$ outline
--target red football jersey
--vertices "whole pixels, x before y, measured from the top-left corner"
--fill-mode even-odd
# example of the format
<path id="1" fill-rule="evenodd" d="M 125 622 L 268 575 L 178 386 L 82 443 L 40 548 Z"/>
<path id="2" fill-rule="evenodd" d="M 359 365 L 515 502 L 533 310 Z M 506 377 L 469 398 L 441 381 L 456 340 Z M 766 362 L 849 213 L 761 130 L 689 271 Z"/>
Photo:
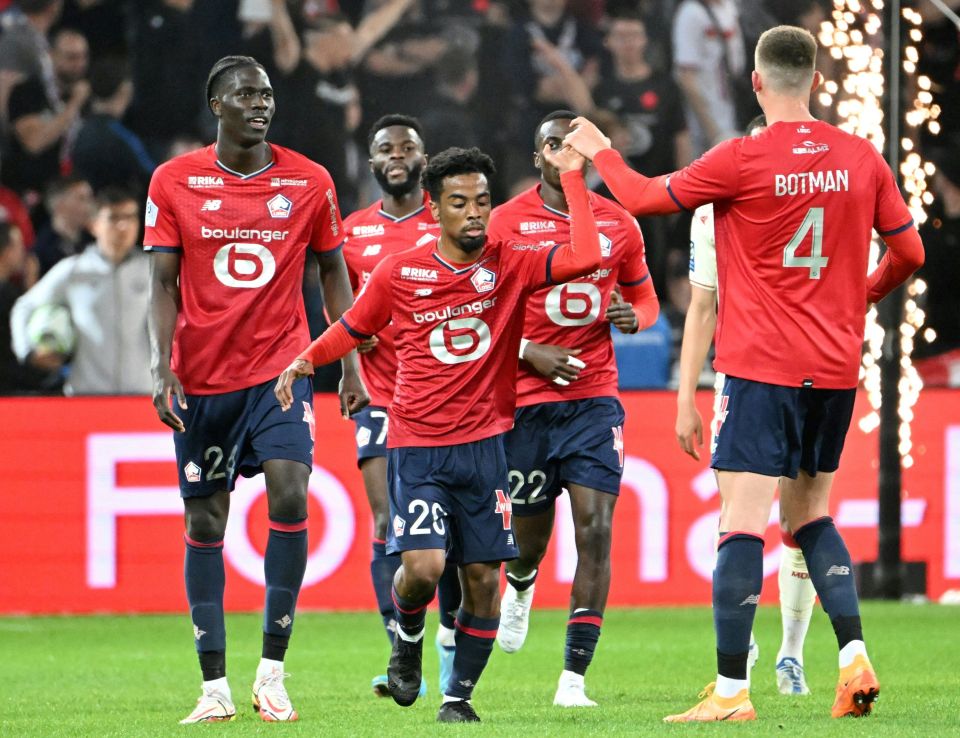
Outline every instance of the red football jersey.
<path id="1" fill-rule="evenodd" d="M 600 270 L 576 280 L 537 291 L 527 300 L 523 337 L 536 343 L 560 345 L 583 350 L 578 357 L 587 365 L 576 381 L 563 387 L 537 372 L 525 362 L 519 362 L 517 394 L 517 406 L 526 406 L 541 403 L 618 395 L 618 376 L 609 322 L 603 317 L 616 284 L 639 285 L 649 279 L 642 236 L 636 220 L 617 203 L 591 192 L 589 198 L 592 212 L 599 232 L 603 262 Z M 568 214 L 551 208 L 544 203 L 538 185 L 494 209 L 490 219 L 489 236 L 493 239 L 526 241 L 535 240 L 544 245 L 570 242 L 570 218 Z"/>
<path id="2" fill-rule="evenodd" d="M 153 174 L 146 208 L 144 245 L 147 251 L 175 251 L 181 253 L 180 278 L 181 305 L 174 336 L 171 365 L 188 394 L 217 394 L 247 388 L 277 377 L 310 339 L 301 292 L 306 248 L 325 253 L 339 249 L 343 234 L 334 186 L 326 169 L 289 149 L 271 144 L 273 163 L 259 171 L 245 176 L 230 170 L 218 162 L 214 145 L 178 157 L 160 166 Z"/>
<path id="3" fill-rule="evenodd" d="M 438 254 L 435 236 L 425 235 L 414 249 L 386 257 L 375 269 L 353 306 L 341 320 L 355 338 L 378 334 L 392 321 L 395 330 L 398 365 L 395 393 L 390 407 L 388 447 L 456 445 L 490 437 L 511 429 L 514 420 L 517 356 L 523 329 L 522 306 L 532 291 L 550 282 L 550 265 L 555 249 L 488 239 L 480 259 L 471 265 L 449 264 Z"/>
<path id="4" fill-rule="evenodd" d="M 403 218 L 395 218 L 382 210 L 382 201 L 377 202 L 367 208 L 353 213 L 344 220 L 344 256 L 355 293 L 364 286 L 377 264 L 387 256 L 412 248 L 425 233 L 439 233 L 439 224 L 433 219 L 425 195 L 423 206 Z M 361 373 L 373 405 L 385 406 L 389 404 L 394 393 L 397 364 L 394 341 L 394 330 L 391 324 L 377 334 L 379 342 L 373 351 L 360 355 Z"/>
<path id="5" fill-rule="evenodd" d="M 716 369 L 733 376 L 778 385 L 843 389 L 857 386 L 865 322 L 869 247 L 874 227 L 882 236 L 895 234 L 912 226 L 912 218 L 888 166 L 871 142 L 819 121 L 776 123 L 757 135 L 724 142 L 669 179 L 668 192 L 680 206 L 689 209 L 714 201 L 719 294 L 724 296 L 720 303 L 716 336 Z"/>

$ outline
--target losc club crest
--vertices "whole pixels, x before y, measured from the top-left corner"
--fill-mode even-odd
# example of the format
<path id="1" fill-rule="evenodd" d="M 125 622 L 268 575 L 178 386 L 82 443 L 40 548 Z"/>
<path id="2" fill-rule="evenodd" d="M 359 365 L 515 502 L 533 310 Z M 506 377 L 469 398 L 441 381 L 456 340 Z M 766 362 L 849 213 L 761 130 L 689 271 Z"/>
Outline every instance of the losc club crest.
<path id="1" fill-rule="evenodd" d="M 607 258 L 611 256 L 612 250 L 612 240 L 608 237 L 601 233 L 599 236 L 600 246 L 602 258 Z"/>
<path id="2" fill-rule="evenodd" d="M 269 213 L 272 218 L 289 218 L 292 208 L 292 201 L 283 195 L 279 194 L 267 201 L 267 206 Z"/>
<path id="3" fill-rule="evenodd" d="M 471 277 L 471 281 L 478 293 L 484 293 L 493 289 L 495 285 L 496 276 L 494 272 L 482 267 L 476 269 Z"/>

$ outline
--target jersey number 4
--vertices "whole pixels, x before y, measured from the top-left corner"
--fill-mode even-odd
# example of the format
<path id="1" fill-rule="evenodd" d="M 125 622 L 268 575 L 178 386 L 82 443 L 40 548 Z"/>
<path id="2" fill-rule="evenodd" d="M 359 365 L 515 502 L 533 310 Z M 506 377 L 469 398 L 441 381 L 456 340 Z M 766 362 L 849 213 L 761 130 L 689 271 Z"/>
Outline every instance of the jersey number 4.
<path id="1" fill-rule="evenodd" d="M 799 227 L 785 247 L 783 254 L 783 267 L 809 268 L 809 279 L 820 279 L 821 269 L 827 267 L 828 257 L 822 256 L 823 228 L 823 217 L 824 209 L 820 207 L 809 208 Z M 798 256 L 796 252 L 806 239 L 808 232 L 812 232 L 811 250 L 809 256 Z"/>

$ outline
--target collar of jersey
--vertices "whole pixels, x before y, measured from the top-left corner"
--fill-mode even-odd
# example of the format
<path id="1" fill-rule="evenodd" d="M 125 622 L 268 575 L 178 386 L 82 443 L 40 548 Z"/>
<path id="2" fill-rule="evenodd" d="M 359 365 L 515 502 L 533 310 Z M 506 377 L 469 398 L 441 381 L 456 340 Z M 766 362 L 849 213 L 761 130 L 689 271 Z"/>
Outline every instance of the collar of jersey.
<path id="1" fill-rule="evenodd" d="M 246 180 L 255 177 L 272 168 L 276 164 L 275 160 L 270 161 L 267 165 L 256 171 L 248 174 L 244 174 L 231 169 L 225 165 L 219 160 L 219 159 L 215 159 L 215 164 L 224 171 L 242 180 Z"/>
<path id="2" fill-rule="evenodd" d="M 552 208 L 543 201 L 542 205 L 547 211 L 568 220 L 570 219 L 570 215 L 559 210 Z"/>
<path id="3" fill-rule="evenodd" d="M 399 217 L 393 216 L 382 209 L 382 206 L 378 211 L 379 215 L 395 223 L 399 223 L 419 215 L 425 209 L 425 205 L 422 205 L 414 211 L 404 216 Z"/>
<path id="4" fill-rule="evenodd" d="M 471 264 L 461 268 L 456 268 L 442 258 L 435 249 L 432 254 L 433 258 L 439 262 L 443 267 L 456 274 L 460 274 L 474 269 L 481 265 L 486 259 L 486 257 L 482 256 Z"/>

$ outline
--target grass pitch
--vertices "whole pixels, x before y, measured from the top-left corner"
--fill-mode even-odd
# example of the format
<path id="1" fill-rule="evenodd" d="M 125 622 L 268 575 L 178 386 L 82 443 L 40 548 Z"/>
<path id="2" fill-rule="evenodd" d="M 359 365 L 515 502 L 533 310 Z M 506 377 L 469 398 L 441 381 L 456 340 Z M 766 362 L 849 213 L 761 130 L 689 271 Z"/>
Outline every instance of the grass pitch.
<path id="1" fill-rule="evenodd" d="M 882 683 L 882 697 L 869 719 L 834 721 L 829 716 L 836 675 L 836 645 L 827 618 L 817 610 L 805 651 L 810 698 L 787 698 L 776 693 L 772 669 L 781 634 L 778 608 L 765 606 L 758 611 L 756 633 L 762 653 L 753 674 L 752 698 L 760 718 L 755 723 L 665 726 L 661 716 L 690 707 L 714 673 L 711 615 L 707 608 L 616 610 L 608 611 L 598 652 L 587 678 L 588 694 L 601 705 L 591 710 L 564 710 L 550 705 L 562 664 L 565 612 L 534 610 L 528 642 L 518 654 L 506 655 L 497 646 L 473 700 L 483 724 L 466 726 L 437 725 L 434 721 L 438 704 L 436 654 L 431 643 L 437 618 L 430 614 L 424 667 L 430 692 L 409 709 L 371 695 L 369 679 L 385 670 L 389 649 L 376 614 L 300 613 L 286 666 L 292 675 L 286 684 L 302 720 L 284 725 L 262 723 L 250 709 L 249 690 L 259 654 L 259 615 L 235 615 L 228 618 L 228 671 L 239 717 L 232 723 L 190 726 L 176 724 L 193 707 L 200 681 L 187 616 L 0 618 L 0 644 L 5 674 L 0 735 L 13 737 L 221 735 L 344 736 L 510 736 L 710 734 L 816 736 L 960 736 L 960 609 L 931 605 L 867 603 L 863 613 L 872 659 Z"/>

